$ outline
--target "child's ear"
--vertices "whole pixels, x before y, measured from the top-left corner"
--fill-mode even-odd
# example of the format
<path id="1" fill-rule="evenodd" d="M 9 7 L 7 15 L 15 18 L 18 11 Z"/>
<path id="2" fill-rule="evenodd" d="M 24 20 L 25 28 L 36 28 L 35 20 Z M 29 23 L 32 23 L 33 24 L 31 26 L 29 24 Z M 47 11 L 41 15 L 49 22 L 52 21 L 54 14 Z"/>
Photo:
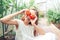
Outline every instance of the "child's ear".
<path id="1" fill-rule="evenodd" d="M 20 19 L 23 21 L 25 20 L 24 16 Z"/>
<path id="2" fill-rule="evenodd" d="M 22 18 L 20 19 L 23 21 L 26 19 Z"/>

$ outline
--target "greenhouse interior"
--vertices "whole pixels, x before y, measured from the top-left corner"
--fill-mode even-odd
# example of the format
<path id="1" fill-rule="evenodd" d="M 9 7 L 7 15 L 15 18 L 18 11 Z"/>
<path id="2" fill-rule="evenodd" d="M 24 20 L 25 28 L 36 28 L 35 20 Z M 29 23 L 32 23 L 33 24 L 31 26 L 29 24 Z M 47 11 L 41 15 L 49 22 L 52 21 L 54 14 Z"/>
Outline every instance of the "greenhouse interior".
<path id="1" fill-rule="evenodd" d="M 59 4 L 60 6 L 60 0 L 0 0 L 0 40 L 60 40 L 60 9 Z"/>

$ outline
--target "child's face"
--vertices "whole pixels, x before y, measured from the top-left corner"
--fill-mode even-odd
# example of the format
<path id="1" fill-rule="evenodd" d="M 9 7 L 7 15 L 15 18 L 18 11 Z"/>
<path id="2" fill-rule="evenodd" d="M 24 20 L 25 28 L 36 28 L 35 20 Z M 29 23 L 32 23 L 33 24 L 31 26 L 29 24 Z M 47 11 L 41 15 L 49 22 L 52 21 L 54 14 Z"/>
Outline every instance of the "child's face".
<path id="1" fill-rule="evenodd" d="M 24 16 L 23 14 L 22 19 L 25 23 L 29 23 L 30 21 L 30 20 L 25 14 Z"/>
<path id="2" fill-rule="evenodd" d="M 27 23 L 31 22 L 30 21 L 29 17 L 25 14 L 25 15 L 22 16 L 22 20 Z M 30 10 L 31 14 L 36 16 L 35 11 L 34 10 Z"/>

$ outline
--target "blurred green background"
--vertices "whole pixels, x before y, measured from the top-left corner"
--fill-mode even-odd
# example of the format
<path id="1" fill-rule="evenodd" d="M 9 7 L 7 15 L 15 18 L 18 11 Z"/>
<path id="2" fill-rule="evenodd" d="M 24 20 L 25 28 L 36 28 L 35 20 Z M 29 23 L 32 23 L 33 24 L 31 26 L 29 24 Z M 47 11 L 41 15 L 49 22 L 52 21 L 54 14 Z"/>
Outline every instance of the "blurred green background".
<path id="1" fill-rule="evenodd" d="M 39 11 L 39 18 L 43 18 L 43 17 L 46 17 L 48 19 L 48 22 L 51 22 L 55 24 L 60 24 L 60 1 L 57 1 L 57 0 L 48 1 L 48 0 L 45 1 L 41 1 L 41 0 L 39 1 L 39 0 L 37 0 L 38 3 L 37 4 L 35 0 L 0 0 L 0 18 L 1 18 L 7 15 L 11 14 L 26 8 L 25 9 L 28 8 L 28 9 L 34 8 L 37 9 Z M 13 25 L 7 25 L 7 24 L 4 24 L 0 22 L 0 36 L 4 35 L 3 33 L 9 32 L 8 31 L 13 30 L 14 27 L 12 27 Z M 22 15 L 17 16 L 15 18 L 19 19 Z M 40 1 L 41 1 L 41 2 Z M 56 2 L 55 2 L 56 1 Z"/>

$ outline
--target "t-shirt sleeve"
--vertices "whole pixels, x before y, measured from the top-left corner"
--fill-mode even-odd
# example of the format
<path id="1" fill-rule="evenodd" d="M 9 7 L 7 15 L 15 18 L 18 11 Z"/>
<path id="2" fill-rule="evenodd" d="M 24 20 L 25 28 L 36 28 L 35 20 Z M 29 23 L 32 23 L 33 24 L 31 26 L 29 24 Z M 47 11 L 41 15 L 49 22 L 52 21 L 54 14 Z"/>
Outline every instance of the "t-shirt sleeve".
<path id="1" fill-rule="evenodd" d="M 22 20 L 17 19 L 13 19 L 17 21 L 18 25 L 22 24 L 23 23 Z"/>
<path id="2" fill-rule="evenodd" d="M 22 30 L 24 28 L 24 24 L 22 20 L 16 19 L 15 20 L 17 21 L 18 25 L 18 30 Z"/>
<path id="3" fill-rule="evenodd" d="M 16 20 L 18 24 L 18 29 L 20 24 L 21 24 L 21 20 L 17 19 L 13 19 Z M 16 26 L 14 24 L 14 30 L 16 33 L 17 29 L 16 31 Z"/>
<path id="4" fill-rule="evenodd" d="M 15 19 L 13 20 L 17 20 L 16 21 L 18 24 L 18 29 L 21 29 L 22 24 L 23 26 L 23 21 L 18 19 Z M 15 28 L 16 30 L 16 27 Z"/>

